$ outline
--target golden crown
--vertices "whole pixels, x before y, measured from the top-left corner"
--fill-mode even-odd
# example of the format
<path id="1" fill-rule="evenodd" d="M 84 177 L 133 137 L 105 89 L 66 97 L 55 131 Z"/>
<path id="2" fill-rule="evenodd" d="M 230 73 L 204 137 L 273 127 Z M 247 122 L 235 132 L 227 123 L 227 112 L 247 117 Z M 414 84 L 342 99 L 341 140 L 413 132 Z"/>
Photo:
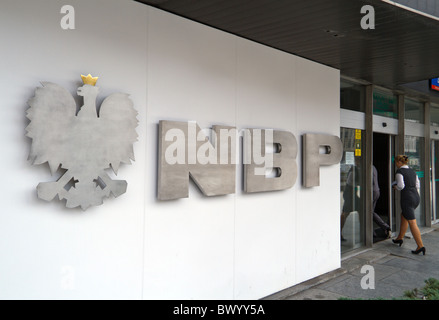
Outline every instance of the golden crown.
<path id="1" fill-rule="evenodd" d="M 86 84 L 90 85 L 95 86 L 96 83 L 98 79 L 98 77 L 92 77 L 91 74 L 86 75 L 88 76 L 81 75 L 82 80 L 84 84 Z"/>

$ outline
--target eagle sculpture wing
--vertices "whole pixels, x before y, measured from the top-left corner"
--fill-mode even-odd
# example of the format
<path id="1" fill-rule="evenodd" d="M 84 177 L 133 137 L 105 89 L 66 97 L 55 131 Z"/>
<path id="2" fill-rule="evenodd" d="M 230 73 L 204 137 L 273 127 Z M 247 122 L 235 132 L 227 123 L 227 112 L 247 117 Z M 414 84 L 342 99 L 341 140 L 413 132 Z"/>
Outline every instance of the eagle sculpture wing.
<path id="1" fill-rule="evenodd" d="M 137 116 L 137 111 L 134 109 L 133 104 L 128 94 L 122 93 L 114 93 L 109 96 L 102 102 L 99 114 L 99 118 L 101 123 L 100 128 L 102 136 L 106 138 L 101 151 L 104 156 L 106 164 L 111 167 L 116 174 L 121 163 L 131 164 L 131 160 L 134 160 L 133 144 L 137 139 L 138 136 L 135 129 L 138 123 Z"/>
<path id="2" fill-rule="evenodd" d="M 42 82 L 42 87 L 35 89 L 35 96 L 28 101 L 30 107 L 27 111 L 27 117 L 31 122 L 26 128 L 27 133 L 26 135 L 32 139 L 32 143 L 29 158 L 32 164 L 40 164 L 48 162 L 52 174 L 56 172 L 60 165 L 67 161 L 70 153 L 67 142 L 70 138 L 69 128 L 71 128 L 75 118 L 76 108 L 76 103 L 71 94 L 64 88 L 56 84 L 48 82 Z"/>

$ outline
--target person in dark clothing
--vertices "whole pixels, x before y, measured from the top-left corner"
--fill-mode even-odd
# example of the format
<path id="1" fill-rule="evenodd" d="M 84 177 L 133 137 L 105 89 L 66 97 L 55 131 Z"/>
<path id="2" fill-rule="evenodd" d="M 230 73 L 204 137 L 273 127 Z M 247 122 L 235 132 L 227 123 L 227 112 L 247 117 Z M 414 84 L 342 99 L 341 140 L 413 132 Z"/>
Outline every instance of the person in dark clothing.
<path id="1" fill-rule="evenodd" d="M 344 202 L 341 215 L 341 232 L 343 229 L 346 221 L 351 212 L 357 211 L 361 214 L 360 206 L 361 202 L 356 190 L 359 178 L 360 175 L 358 165 L 350 167 L 352 168 L 349 171 L 343 195 Z M 383 221 L 379 215 L 375 212 L 375 208 L 378 200 L 380 196 L 380 189 L 378 183 L 378 174 L 374 165 L 373 168 L 373 208 L 372 213 L 374 222 L 381 228 L 389 239 L 391 235 L 391 230 L 390 226 Z M 341 241 L 346 241 L 342 234 L 341 236 Z M 374 236 L 376 236 L 375 231 L 374 232 Z M 356 179 L 357 183 L 354 183 Z"/>
<path id="2" fill-rule="evenodd" d="M 398 169 L 395 176 L 394 188 L 401 191 L 401 207 L 402 211 L 400 232 L 397 238 L 392 241 L 401 246 L 408 227 L 409 225 L 412 234 L 417 244 L 417 249 L 411 252 L 414 254 L 418 254 L 421 252 L 425 255 L 426 250 L 423 244 L 420 232 L 416 222 L 415 210 L 420 203 L 420 198 L 418 190 L 420 186 L 419 180 L 414 170 L 408 167 L 408 157 L 404 155 L 400 155 L 395 158 L 395 163 Z"/>
<path id="3" fill-rule="evenodd" d="M 375 211 L 376 205 L 378 200 L 380 196 L 380 190 L 378 182 L 378 173 L 376 168 L 373 164 L 372 166 L 373 172 L 373 185 L 372 183 L 373 191 L 373 219 L 376 224 L 384 231 L 388 239 L 391 235 L 391 229 L 389 225 L 384 222 L 381 218 Z M 375 231 L 374 232 L 374 236 L 376 236 Z"/>

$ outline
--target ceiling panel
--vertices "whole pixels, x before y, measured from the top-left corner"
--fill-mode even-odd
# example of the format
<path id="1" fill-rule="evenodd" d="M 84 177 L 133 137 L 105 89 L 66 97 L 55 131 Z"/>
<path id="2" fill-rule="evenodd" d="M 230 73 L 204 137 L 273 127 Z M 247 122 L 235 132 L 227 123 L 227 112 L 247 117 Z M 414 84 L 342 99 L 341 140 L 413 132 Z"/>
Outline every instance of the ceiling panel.
<path id="1" fill-rule="evenodd" d="M 138 1 L 195 21 L 257 42 L 299 56 L 339 69 L 343 75 L 364 80 L 391 88 L 401 84 L 423 80 L 439 76 L 439 61 L 437 57 L 439 52 L 439 21 L 402 9 L 378 0 L 213 0 L 140 0 Z M 363 30 L 360 25 L 362 15 L 360 11 L 363 5 L 372 5 L 375 10 L 375 30 Z"/>

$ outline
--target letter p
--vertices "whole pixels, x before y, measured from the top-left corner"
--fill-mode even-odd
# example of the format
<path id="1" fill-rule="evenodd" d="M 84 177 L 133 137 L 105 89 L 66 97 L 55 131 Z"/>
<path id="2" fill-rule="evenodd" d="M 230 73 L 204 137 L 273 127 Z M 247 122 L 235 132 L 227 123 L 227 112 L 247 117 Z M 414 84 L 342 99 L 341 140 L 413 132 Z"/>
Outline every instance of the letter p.
<path id="1" fill-rule="evenodd" d="M 305 134 L 303 137 L 303 182 L 305 187 L 312 187 L 320 185 L 320 166 L 324 166 L 336 164 L 341 161 L 343 153 L 343 146 L 339 137 L 330 135 L 316 134 Z M 322 147 L 325 153 L 320 152 Z"/>

